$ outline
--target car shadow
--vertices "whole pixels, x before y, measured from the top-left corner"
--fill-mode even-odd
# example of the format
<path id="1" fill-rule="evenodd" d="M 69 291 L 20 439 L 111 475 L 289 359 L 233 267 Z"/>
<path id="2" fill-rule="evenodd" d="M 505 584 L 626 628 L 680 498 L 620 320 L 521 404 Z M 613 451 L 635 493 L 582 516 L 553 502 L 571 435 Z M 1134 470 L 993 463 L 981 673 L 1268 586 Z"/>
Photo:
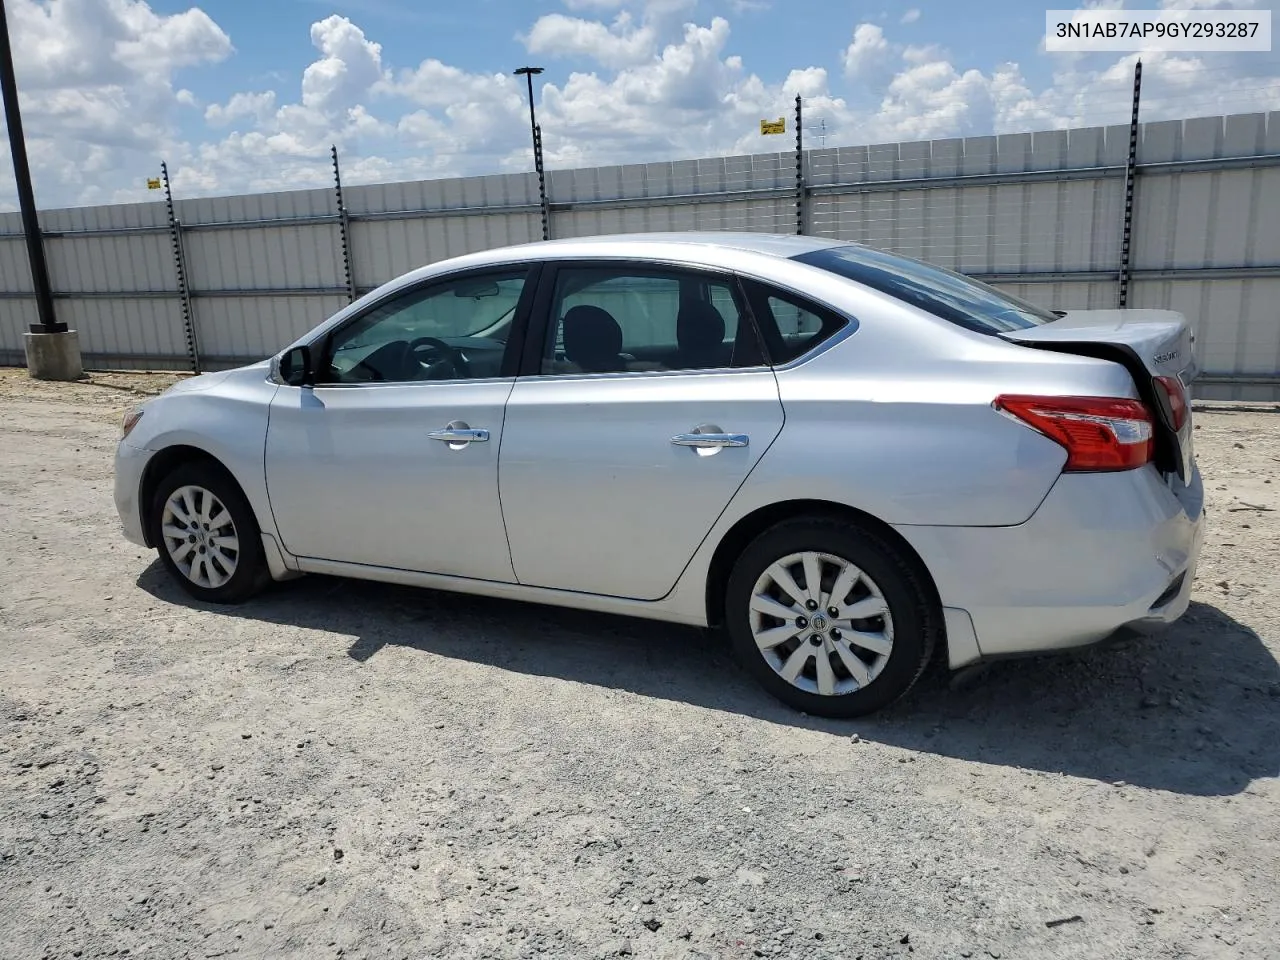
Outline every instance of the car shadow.
<path id="1" fill-rule="evenodd" d="M 1254 632 L 1211 605 L 1196 602 L 1180 622 L 1153 636 L 1132 635 L 1090 648 L 1050 656 L 994 662 L 969 679 L 939 667 L 927 673 L 909 696 L 889 710 L 860 720 L 831 721 L 794 712 L 766 694 L 737 667 L 725 639 L 707 631 L 615 616 L 362 581 L 313 576 L 277 585 L 240 607 L 208 605 L 191 600 L 156 561 L 138 577 L 139 586 L 162 602 L 198 607 L 219 615 L 354 635 L 346 652 L 354 664 L 364 663 L 390 644 L 525 674 L 561 678 L 843 736 L 858 733 L 863 739 L 946 757 L 1051 772 L 1195 795 L 1228 795 L 1241 792 L 1256 778 L 1280 775 L 1280 665 Z"/>

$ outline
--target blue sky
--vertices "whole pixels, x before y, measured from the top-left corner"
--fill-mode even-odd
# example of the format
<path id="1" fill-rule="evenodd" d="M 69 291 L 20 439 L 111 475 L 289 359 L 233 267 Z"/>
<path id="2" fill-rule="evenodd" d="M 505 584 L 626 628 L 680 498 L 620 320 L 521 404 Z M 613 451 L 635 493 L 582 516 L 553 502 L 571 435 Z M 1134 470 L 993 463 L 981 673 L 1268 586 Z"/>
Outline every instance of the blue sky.
<path id="1" fill-rule="evenodd" d="M 1011 0 L 926 0 L 896 5 L 855 0 L 234 0 L 7 0 L 37 198 L 43 207 L 147 198 L 143 183 L 165 158 L 182 196 L 326 185 L 328 144 L 338 143 L 349 183 L 528 169 L 530 160 L 524 88 L 509 73 L 524 62 L 545 66 L 537 97 L 549 165 L 559 167 L 776 150 L 782 139 L 759 137 L 758 121 L 787 111 L 796 93 L 802 95 L 811 132 L 824 120 L 828 145 L 972 135 L 1124 122 L 1128 116 L 1133 54 L 1050 54 L 1043 51 L 1044 7 Z M 1144 54 L 1144 120 L 1280 108 L 1280 62 L 1275 54 Z M 1147 0 L 1139 6 L 1274 8 L 1276 0 Z M 12 182 L 7 163 L 0 174 L 0 205 L 12 207 Z"/>
<path id="2" fill-rule="evenodd" d="M 214 66 L 189 85 L 214 97 L 232 92 L 245 74 L 265 76 L 274 70 L 295 78 L 315 56 L 308 35 L 309 24 L 334 12 L 352 19 L 383 47 L 386 60 L 404 67 L 431 55 L 473 72 L 507 69 L 529 58 L 517 36 L 544 14 L 571 13 L 584 17 L 607 18 L 609 7 L 571 6 L 557 0 L 469 0 L 462 4 L 398 0 L 273 0 L 269 24 L 263 20 L 263 3 L 248 0 L 212 0 L 201 5 L 231 37 L 237 49 L 236 61 Z M 1033 50 L 1043 31 L 1043 9 L 1017 0 L 992 0 L 988 3 L 926 2 L 895 6 L 884 3 L 837 0 L 776 0 L 746 4 L 717 0 L 701 0 L 690 8 L 693 20 L 705 22 L 718 13 L 733 25 L 733 47 L 763 79 L 780 81 L 794 65 L 833 58 L 846 46 L 855 24 L 865 21 L 893 27 L 903 40 L 919 43 L 944 42 L 959 62 L 984 64 Z M 178 0 L 151 3 L 156 12 L 179 13 L 192 5 Z M 556 73 L 593 67 L 586 57 L 557 62 Z M 904 12 L 916 8 L 921 18 L 910 24 L 900 24 Z M 621 4 L 634 10 L 643 4 Z"/>

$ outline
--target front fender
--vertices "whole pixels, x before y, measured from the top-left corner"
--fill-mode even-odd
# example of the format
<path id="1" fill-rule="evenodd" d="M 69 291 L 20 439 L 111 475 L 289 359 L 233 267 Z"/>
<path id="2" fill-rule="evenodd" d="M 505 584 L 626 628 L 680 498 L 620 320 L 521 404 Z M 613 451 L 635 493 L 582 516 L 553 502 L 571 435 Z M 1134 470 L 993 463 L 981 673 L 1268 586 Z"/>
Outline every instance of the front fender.
<path id="1" fill-rule="evenodd" d="M 263 533 L 277 536 L 265 482 L 265 444 L 271 401 L 279 386 L 261 377 L 260 371 L 241 370 L 204 390 L 166 393 L 145 404 L 143 416 L 129 437 L 129 443 L 150 453 L 149 461 L 158 453 L 176 446 L 186 446 L 205 452 L 223 465 L 239 484 L 251 506 Z"/>

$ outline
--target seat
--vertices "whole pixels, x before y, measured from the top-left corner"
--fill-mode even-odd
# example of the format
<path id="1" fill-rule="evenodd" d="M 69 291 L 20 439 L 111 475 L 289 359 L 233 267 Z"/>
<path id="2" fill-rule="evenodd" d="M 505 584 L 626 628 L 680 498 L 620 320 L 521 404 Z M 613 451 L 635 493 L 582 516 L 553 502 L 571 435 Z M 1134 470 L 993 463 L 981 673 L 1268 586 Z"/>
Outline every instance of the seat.
<path id="1" fill-rule="evenodd" d="M 682 305 L 678 313 L 676 332 L 680 366 L 686 369 L 704 369 L 729 366 L 731 348 L 724 343 L 726 325 L 723 316 L 710 302 L 699 300 L 689 300 Z"/>
<path id="2" fill-rule="evenodd" d="M 626 369 L 626 361 L 622 356 L 623 336 L 621 327 L 611 314 L 599 307 L 590 305 L 578 305 L 565 312 L 562 323 L 565 358 L 586 373 L 619 372 Z"/>

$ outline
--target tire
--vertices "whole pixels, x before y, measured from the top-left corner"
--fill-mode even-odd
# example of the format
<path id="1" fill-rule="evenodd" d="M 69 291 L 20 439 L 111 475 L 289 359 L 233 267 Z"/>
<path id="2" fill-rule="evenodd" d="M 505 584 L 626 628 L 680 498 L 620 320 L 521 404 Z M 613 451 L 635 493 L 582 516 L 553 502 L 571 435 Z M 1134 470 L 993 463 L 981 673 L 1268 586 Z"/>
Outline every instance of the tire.
<path id="1" fill-rule="evenodd" d="M 253 511 L 236 482 L 225 469 L 213 462 L 200 461 L 181 464 L 159 482 L 151 503 L 149 517 L 151 536 L 163 565 L 185 591 L 198 600 L 222 604 L 242 602 L 260 591 L 270 579 L 262 547 L 260 531 Z M 188 530 L 185 543 L 173 535 L 177 530 Z M 199 519 L 197 526 L 189 526 L 191 518 Z"/>
<path id="2" fill-rule="evenodd" d="M 924 575 L 901 548 L 854 522 L 820 517 L 802 517 L 781 522 L 755 538 L 736 560 L 725 591 L 724 621 L 736 654 L 747 671 L 772 695 L 795 710 L 820 717 L 850 718 L 878 711 L 903 697 L 928 665 L 940 633 L 941 616 Z M 809 571 L 816 571 L 821 585 L 816 601 L 808 594 Z M 832 590 L 842 590 L 844 597 L 831 597 Z"/>

